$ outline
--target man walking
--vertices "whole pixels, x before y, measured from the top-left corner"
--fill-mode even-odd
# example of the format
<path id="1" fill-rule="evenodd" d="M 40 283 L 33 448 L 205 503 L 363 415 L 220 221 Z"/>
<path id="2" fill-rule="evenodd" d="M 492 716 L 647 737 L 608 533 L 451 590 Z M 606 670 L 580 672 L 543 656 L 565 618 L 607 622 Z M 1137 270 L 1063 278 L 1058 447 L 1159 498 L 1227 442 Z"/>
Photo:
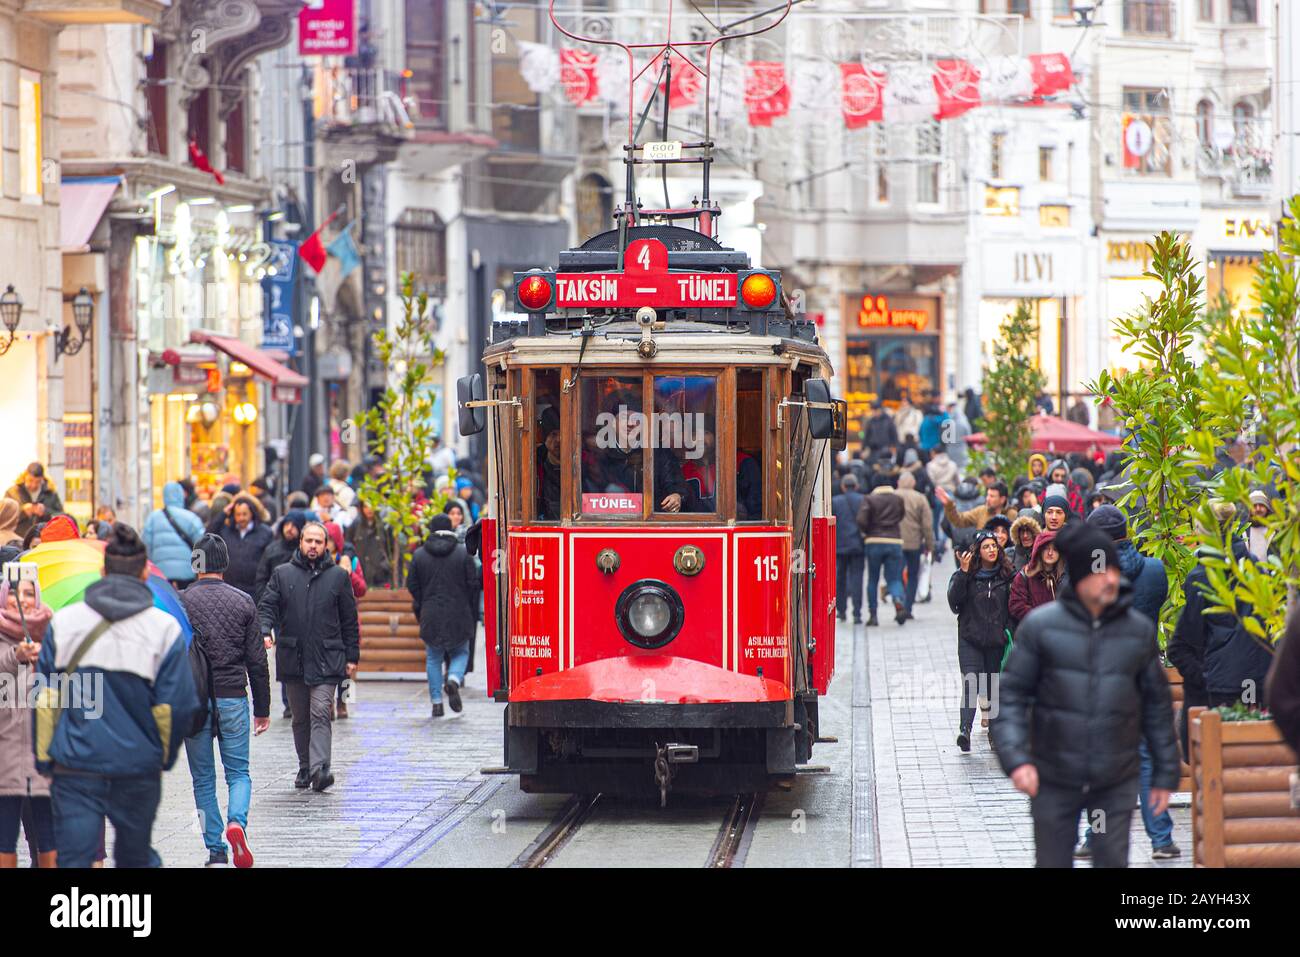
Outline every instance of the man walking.
<path id="1" fill-rule="evenodd" d="M 421 638 L 426 646 L 426 667 L 433 718 L 442 716 L 441 692 L 445 690 L 451 710 L 457 714 L 463 709 L 460 694 L 476 629 L 478 600 L 483 585 L 478 563 L 458 541 L 448 516 L 441 513 L 429 521 L 429 534 L 423 546 L 414 554 L 408 576 L 408 586 L 413 602 L 413 610 L 419 621 Z M 443 659 L 448 662 L 445 683 L 443 676 Z"/>
<path id="2" fill-rule="evenodd" d="M 914 618 L 913 611 L 921 570 L 921 555 L 933 553 L 935 548 L 933 520 L 933 511 L 926 496 L 916 490 L 915 477 L 905 469 L 899 476 L 896 494 L 904 503 L 904 515 L 900 527 L 904 565 L 906 576 L 904 604 L 907 618 Z"/>
<path id="3" fill-rule="evenodd" d="M 889 475 L 878 473 L 871 478 L 871 493 L 865 496 L 857 517 L 857 525 L 863 536 L 868 570 L 867 594 L 870 613 L 867 626 L 877 626 L 878 581 L 883 570 L 888 593 L 893 601 L 897 623 L 901 625 L 907 620 L 902 583 L 902 541 L 900 525 L 904 516 L 904 503 L 894 491 L 894 479 Z"/>
<path id="4" fill-rule="evenodd" d="M 258 735 L 269 729 L 270 687 L 266 652 L 260 632 L 256 606 L 246 594 L 221 580 L 230 560 L 224 539 L 207 533 L 196 544 L 193 563 L 198 578 L 180 597 L 194 630 L 194 640 L 200 642 L 210 661 L 212 690 L 216 708 L 204 729 L 185 741 L 196 806 L 201 815 L 204 841 L 209 853 L 208 866 L 224 866 L 227 862 L 227 841 L 237 868 L 252 867 L 253 859 L 245 834 L 252 788 L 249 772 L 249 705 L 246 691 L 251 683 L 253 702 L 253 732 Z M 222 818 L 216 794 L 216 778 L 212 744 L 216 734 L 228 791 L 227 826 L 222 832 Z"/>
<path id="5" fill-rule="evenodd" d="M 1170 690 L 1162 669 L 1153 621 L 1132 608 L 1131 586 L 1122 578 L 1115 545 L 1108 535 L 1082 522 L 1067 526 L 1055 539 L 1070 576 L 1055 602 L 1036 607 L 1020 624 L 1006 669 L 1000 677 L 998 709 L 991 730 L 1001 764 L 1018 790 L 1030 796 L 1038 867 L 1071 867 L 1080 813 L 1086 811 L 1093 830 L 1092 854 L 1095 867 L 1127 867 L 1130 823 L 1140 784 L 1139 744 L 1145 737 L 1152 759 L 1150 811 L 1162 815 L 1180 775 Z"/>
<path id="6" fill-rule="evenodd" d="M 832 497 L 832 512 L 836 522 L 837 612 L 839 620 L 846 621 L 846 612 L 851 600 L 854 623 L 861 623 L 861 618 L 865 556 L 863 541 L 856 519 L 863 502 L 859 481 L 855 474 L 848 472 L 840 481 L 841 492 Z"/>
<path id="7" fill-rule="evenodd" d="M 354 678 L 359 657 L 359 632 L 357 610 L 349 573 L 329 557 L 326 544 L 327 532 L 323 524 L 311 521 L 303 527 L 299 547 L 290 561 L 273 570 L 258 608 L 261 633 L 265 640 L 274 635 L 277 677 L 287 688 L 299 767 L 294 787 L 323 791 L 335 782 L 330 766 L 332 741 L 331 708 L 336 686 L 346 678 Z"/>
<path id="8" fill-rule="evenodd" d="M 944 510 L 944 514 L 953 528 L 970 528 L 983 529 L 991 518 L 997 515 L 1004 515 L 1013 522 L 1017 516 L 1019 511 L 1009 505 L 1006 484 L 996 479 L 986 486 L 985 503 L 966 511 L 959 511 L 952 498 L 942 486 L 937 487 L 935 491 L 936 498 Z"/>
<path id="9" fill-rule="evenodd" d="M 96 857 L 106 817 L 115 830 L 114 857 L 117 867 L 158 867 L 163 862 L 151 846 L 152 826 L 161 797 L 162 772 L 171 768 L 199 706 L 179 621 L 154 606 L 152 593 L 146 583 L 148 562 L 144 544 L 130 527 L 117 523 L 104 549 L 104 577 L 86 588 L 84 601 L 64 607 L 53 616 L 36 665 L 46 693 L 58 696 L 60 688 L 75 682 L 80 692 L 65 695 L 61 714 L 36 714 L 35 750 L 38 770 L 51 776 L 59 867 L 88 869 Z"/>

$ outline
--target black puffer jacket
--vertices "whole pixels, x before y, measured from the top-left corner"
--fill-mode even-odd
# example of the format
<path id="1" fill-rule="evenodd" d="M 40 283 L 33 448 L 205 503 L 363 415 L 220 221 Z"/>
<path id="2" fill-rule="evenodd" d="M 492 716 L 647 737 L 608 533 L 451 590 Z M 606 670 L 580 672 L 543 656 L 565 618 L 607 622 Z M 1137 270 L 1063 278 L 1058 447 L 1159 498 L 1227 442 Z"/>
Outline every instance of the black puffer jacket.
<path id="1" fill-rule="evenodd" d="M 433 532 L 413 557 L 407 583 L 413 599 L 413 610 L 419 620 L 421 640 L 432 648 L 450 650 L 474 639 L 477 616 L 478 595 L 482 588 L 479 564 L 457 540 L 454 532 Z"/>
<path id="2" fill-rule="evenodd" d="M 1205 597 L 1202 591 L 1209 581 L 1204 565 L 1198 564 L 1184 580 L 1185 605 L 1166 650 L 1169 660 L 1182 673 L 1188 706 L 1208 703 L 1208 695 L 1226 695 L 1241 696 L 1244 690 L 1251 690 L 1251 703 L 1263 705 L 1264 682 L 1273 660 L 1273 653 L 1246 630 L 1241 621 L 1253 612 L 1249 603 L 1238 603 L 1237 614 L 1205 612 L 1214 602 Z M 1234 559 L 1248 558 L 1248 552 L 1243 540 L 1233 541 Z"/>
<path id="3" fill-rule="evenodd" d="M 1179 762 L 1169 685 L 1161 663 L 1154 622 L 1131 607 L 1133 589 L 1124 581 L 1117 601 L 1096 621 L 1066 584 L 1055 602 L 1035 608 L 1019 626 L 1010 658 L 1000 680 L 998 708 L 991 729 L 1002 768 L 1009 774 L 1024 763 L 1034 764 L 1042 781 L 1060 786 L 1101 788 L 1139 777 L 1139 741 L 1145 738 L 1153 759 L 1153 787 L 1173 789 L 1179 781 Z"/>
<path id="4" fill-rule="evenodd" d="M 217 697 L 242 697 L 251 683 L 254 717 L 268 717 L 270 713 L 270 689 L 267 656 L 261 633 L 256 606 L 246 594 L 220 580 L 201 578 L 180 593 L 181 601 L 212 666 L 213 694 Z"/>
<path id="5" fill-rule="evenodd" d="M 276 663 L 277 681 L 300 680 L 309 685 L 334 684 L 346 678 L 346 664 L 359 661 L 359 633 L 357 609 L 349 574 L 326 555 L 311 562 L 298 549 L 291 560 L 273 571 L 258 608 L 261 635 L 276 631 Z"/>
<path id="6" fill-rule="evenodd" d="M 950 578 L 948 589 L 948 601 L 950 608 L 958 617 L 958 638 L 981 648 L 1002 648 L 1007 642 L 1006 631 L 1012 626 L 1008 609 L 1010 586 L 1015 575 L 1004 566 L 1000 566 L 992 575 L 982 576 L 976 572 L 967 573 L 958 568 Z"/>

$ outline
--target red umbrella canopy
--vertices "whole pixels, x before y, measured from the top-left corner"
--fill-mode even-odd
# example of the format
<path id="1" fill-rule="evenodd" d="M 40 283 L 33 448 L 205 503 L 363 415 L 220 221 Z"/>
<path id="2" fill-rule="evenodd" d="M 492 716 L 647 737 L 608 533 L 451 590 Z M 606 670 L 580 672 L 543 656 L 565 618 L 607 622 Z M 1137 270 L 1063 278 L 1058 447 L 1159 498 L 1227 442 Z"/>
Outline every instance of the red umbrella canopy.
<path id="1" fill-rule="evenodd" d="M 1123 443 L 1120 437 L 1103 432 L 1054 416 L 1038 414 L 1031 417 L 1028 424 L 1032 435 L 1031 451 L 1059 453 L 1085 452 L 1094 447 L 1106 450 L 1117 448 Z M 966 440 L 969 444 L 982 447 L 986 444 L 986 435 L 982 432 L 967 435 Z"/>

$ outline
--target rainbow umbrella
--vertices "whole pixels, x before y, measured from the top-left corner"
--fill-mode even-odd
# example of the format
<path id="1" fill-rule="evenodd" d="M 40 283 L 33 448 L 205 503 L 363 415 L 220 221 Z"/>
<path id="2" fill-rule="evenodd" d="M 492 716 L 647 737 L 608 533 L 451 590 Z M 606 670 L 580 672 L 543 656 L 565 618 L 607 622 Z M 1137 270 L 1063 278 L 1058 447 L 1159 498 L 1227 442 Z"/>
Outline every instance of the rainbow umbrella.
<path id="1" fill-rule="evenodd" d="M 36 564 L 42 601 L 54 611 L 83 600 L 86 588 L 102 577 L 105 542 L 93 539 L 72 539 L 45 543 L 24 553 L 19 560 Z M 155 606 L 176 618 L 188 645 L 192 637 L 192 628 L 178 594 L 157 566 L 150 562 L 148 566 L 149 576 L 146 583 L 152 592 Z"/>

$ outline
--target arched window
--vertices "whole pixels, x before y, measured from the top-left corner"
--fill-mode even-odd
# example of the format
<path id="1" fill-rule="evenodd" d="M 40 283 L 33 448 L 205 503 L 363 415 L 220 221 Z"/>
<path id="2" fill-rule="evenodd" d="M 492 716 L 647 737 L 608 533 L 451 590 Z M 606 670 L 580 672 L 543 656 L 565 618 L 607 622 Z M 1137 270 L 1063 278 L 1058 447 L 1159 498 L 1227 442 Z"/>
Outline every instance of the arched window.
<path id="1" fill-rule="evenodd" d="M 1206 98 L 1198 102 L 1196 109 L 1196 131 L 1198 140 L 1203 147 L 1210 147 L 1213 142 L 1213 103 Z"/>
<path id="2" fill-rule="evenodd" d="M 1233 108 L 1233 124 L 1234 134 L 1239 138 L 1243 137 L 1253 125 L 1255 114 L 1255 107 L 1245 100 L 1236 102 Z"/>

